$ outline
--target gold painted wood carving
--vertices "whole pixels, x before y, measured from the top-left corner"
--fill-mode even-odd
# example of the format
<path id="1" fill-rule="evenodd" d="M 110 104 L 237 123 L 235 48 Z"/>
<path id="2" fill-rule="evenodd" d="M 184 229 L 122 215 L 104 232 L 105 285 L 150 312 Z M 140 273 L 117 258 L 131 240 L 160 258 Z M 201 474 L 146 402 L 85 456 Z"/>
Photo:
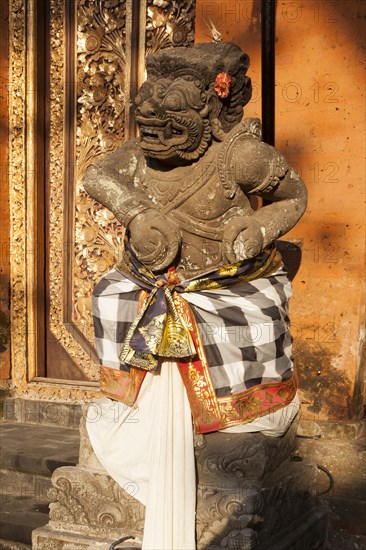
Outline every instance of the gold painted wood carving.
<path id="1" fill-rule="evenodd" d="M 9 123 L 10 127 L 9 138 L 9 151 L 10 161 L 9 165 L 11 229 L 11 326 L 12 350 L 11 354 L 12 368 L 12 380 L 14 387 L 22 391 L 26 386 L 27 367 L 25 350 L 26 346 L 27 325 L 26 316 L 27 307 L 25 249 L 26 251 L 26 237 L 25 224 L 26 216 L 25 193 L 25 128 L 24 124 L 25 116 L 25 100 L 26 87 L 25 60 L 26 50 L 24 26 L 25 26 L 25 9 L 24 2 L 20 0 L 13 0 L 9 6 L 9 43 L 11 48 L 10 61 L 10 67 Z M 17 365 L 16 370 L 13 365 Z"/>
<path id="2" fill-rule="evenodd" d="M 125 122 L 125 98 L 128 97 L 126 71 L 126 2 L 119 0 L 111 0 L 107 2 L 103 2 L 92 0 L 80 0 L 77 4 L 77 146 L 78 169 L 80 173 L 84 173 L 97 156 L 111 152 L 123 141 Z"/>
<path id="3" fill-rule="evenodd" d="M 181 1 L 177 0 L 147 0 L 146 27 L 146 55 L 164 48 L 174 46 L 189 46 L 194 44 L 194 30 L 195 4 L 194 0 Z"/>
<path id="4" fill-rule="evenodd" d="M 72 129 L 68 127 L 70 116 L 66 117 L 65 112 L 68 105 L 65 106 L 66 86 L 72 87 L 73 83 L 65 81 L 67 59 L 70 54 L 65 55 L 66 43 L 65 12 L 65 5 L 57 0 L 50 0 L 50 94 L 51 102 L 50 106 L 49 167 L 49 278 L 49 321 L 51 333 L 59 342 L 72 358 L 77 359 L 78 366 L 90 380 L 96 380 L 98 376 L 96 367 L 91 360 L 90 353 L 78 341 L 72 325 L 65 326 L 65 319 L 67 315 L 67 266 L 74 252 L 73 247 L 74 239 L 71 239 L 71 228 L 66 221 L 73 218 L 72 206 L 67 188 L 74 185 L 74 181 L 68 181 L 73 175 L 66 170 L 76 161 L 67 157 L 68 140 L 73 140 Z"/>
<path id="5" fill-rule="evenodd" d="M 49 115 L 47 196 L 49 229 L 48 238 L 49 276 L 49 324 L 52 336 L 58 341 L 88 380 L 96 382 L 99 377 L 98 366 L 93 359 L 93 338 L 90 297 L 96 282 L 117 260 L 123 237 L 123 229 L 107 210 L 87 196 L 79 182 L 87 167 L 99 157 L 112 151 L 128 137 L 131 88 L 141 84 L 145 54 L 166 47 L 192 44 L 194 39 L 194 1 L 143 0 L 138 3 L 128 0 L 78 0 L 74 2 L 49 0 L 49 26 L 46 30 L 50 49 Z M 31 70 L 37 55 L 37 13 L 40 17 L 36 0 L 10 0 L 10 112 L 11 132 L 10 137 L 12 253 L 11 257 L 12 381 L 16 394 L 33 398 L 71 400 L 92 399 L 96 391 L 86 384 L 69 385 L 38 380 L 35 348 L 44 344 L 44 334 L 36 333 L 34 324 L 40 292 L 37 286 L 35 248 L 33 244 L 37 235 L 36 219 L 33 213 L 37 208 L 34 170 L 29 161 L 36 157 L 35 142 L 29 130 L 34 122 L 28 117 L 37 113 L 37 99 L 34 94 L 36 73 Z M 140 20 L 141 35 L 134 43 L 138 48 L 136 82 L 131 82 L 133 24 Z"/>
<path id="6" fill-rule="evenodd" d="M 36 373 L 32 349 L 36 345 L 38 336 L 32 323 L 37 307 L 37 292 L 34 271 L 35 260 L 33 243 L 36 233 L 32 212 L 37 205 L 33 203 L 34 193 L 34 181 L 32 165 L 26 162 L 35 155 L 34 142 L 31 129 L 33 120 L 29 114 L 35 111 L 35 94 L 29 92 L 36 89 L 32 64 L 35 54 L 35 35 L 36 31 L 35 18 L 36 11 L 34 0 L 29 0 L 27 13 L 24 0 L 15 0 L 10 2 L 9 10 L 10 78 L 9 111 L 10 130 L 9 151 L 10 179 L 11 243 L 11 286 L 12 386 L 14 394 L 33 399 L 64 400 L 91 400 L 95 395 L 95 390 L 88 387 L 64 385 L 31 381 Z"/>
<path id="7" fill-rule="evenodd" d="M 87 341 L 93 341 L 93 328 L 91 314 L 91 295 L 96 282 L 117 262 L 123 241 L 123 229 L 110 212 L 86 195 L 80 182 L 85 171 L 98 157 L 111 152 L 123 141 L 126 122 L 126 102 L 129 98 L 129 73 L 125 63 L 130 57 L 130 44 L 126 44 L 126 12 L 129 19 L 133 13 L 126 10 L 126 3 L 115 0 L 105 2 L 82 0 L 78 3 L 77 100 L 77 178 L 75 218 L 75 256 L 73 274 L 73 305 L 72 320 L 86 337 Z M 148 0 L 146 10 L 142 17 L 144 24 L 146 19 L 145 54 L 170 46 L 192 45 L 194 40 L 194 0 L 186 2 Z"/>
<path id="8" fill-rule="evenodd" d="M 127 65 L 130 58 L 129 44 L 126 45 L 126 2 L 115 0 L 104 2 L 92 0 L 80 0 L 77 4 L 77 48 L 76 159 L 77 163 L 75 209 L 75 245 L 73 267 L 73 303 L 72 320 L 84 334 L 88 342 L 93 342 L 93 329 L 91 313 L 91 294 L 96 282 L 116 263 L 123 240 L 123 229 L 114 216 L 86 194 L 80 182 L 85 171 L 97 158 L 113 151 L 123 142 L 125 135 L 126 111 L 126 99 L 129 100 L 129 69 Z"/>

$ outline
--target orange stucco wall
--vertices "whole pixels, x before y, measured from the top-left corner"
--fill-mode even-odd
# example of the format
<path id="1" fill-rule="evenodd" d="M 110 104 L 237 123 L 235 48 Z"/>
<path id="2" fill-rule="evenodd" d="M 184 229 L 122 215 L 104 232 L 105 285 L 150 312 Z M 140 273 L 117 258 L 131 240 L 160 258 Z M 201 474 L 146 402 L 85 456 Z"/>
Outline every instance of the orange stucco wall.
<path id="1" fill-rule="evenodd" d="M 364 59 L 363 19 L 365 15 L 365 3 L 359 0 L 318 1 L 314 0 L 278 0 L 276 10 L 276 146 L 302 175 L 309 192 L 309 205 L 306 213 L 298 225 L 284 238 L 296 242 L 301 249 L 301 264 L 294 280 L 294 296 L 290 304 L 295 357 L 302 389 L 304 418 L 320 420 L 344 420 L 358 418 L 362 413 L 363 372 L 362 347 L 365 336 L 365 200 L 364 128 L 365 110 L 363 63 Z M 196 41 L 210 41 L 204 19 L 211 19 L 223 35 L 223 39 L 236 41 L 251 57 L 250 75 L 254 83 L 255 97 L 246 109 L 245 116 L 260 116 L 260 0 L 197 0 Z"/>

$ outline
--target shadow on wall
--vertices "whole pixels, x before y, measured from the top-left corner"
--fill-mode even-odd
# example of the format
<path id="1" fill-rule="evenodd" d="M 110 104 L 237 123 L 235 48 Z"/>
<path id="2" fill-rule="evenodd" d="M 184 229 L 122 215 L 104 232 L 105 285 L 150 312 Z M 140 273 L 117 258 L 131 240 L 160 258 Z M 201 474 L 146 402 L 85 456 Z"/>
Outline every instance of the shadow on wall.
<path id="1" fill-rule="evenodd" d="M 0 353 L 2 353 L 8 350 L 9 346 L 10 332 L 10 323 L 9 314 L 5 311 L 1 311 L 0 309 Z"/>
<path id="2" fill-rule="evenodd" d="M 343 370 L 339 370 L 333 365 L 334 353 L 326 344 L 322 345 L 320 342 L 306 341 L 295 337 L 294 342 L 294 353 L 300 387 L 303 391 L 308 411 L 316 415 L 322 414 L 335 420 L 352 420 L 362 408 L 362 399 L 357 399 L 357 395 L 352 396 L 352 381 Z M 302 254 L 300 246 L 286 240 L 277 240 L 276 245 L 281 254 L 291 282 L 296 275 L 301 264 Z M 329 327 L 329 338 L 334 338 L 333 327 Z"/>
<path id="3" fill-rule="evenodd" d="M 296 275 L 299 269 L 301 262 L 302 254 L 300 246 L 296 245 L 296 244 L 289 241 L 283 240 L 275 240 L 276 247 L 280 253 L 282 257 L 285 266 L 288 272 L 288 276 L 291 282 Z"/>

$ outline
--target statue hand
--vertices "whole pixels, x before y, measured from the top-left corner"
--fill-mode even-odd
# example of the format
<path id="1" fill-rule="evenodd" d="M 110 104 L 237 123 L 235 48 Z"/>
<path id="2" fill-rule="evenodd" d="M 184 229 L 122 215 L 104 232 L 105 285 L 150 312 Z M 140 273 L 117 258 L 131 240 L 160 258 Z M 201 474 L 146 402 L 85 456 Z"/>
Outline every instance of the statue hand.
<path id="1" fill-rule="evenodd" d="M 228 224 L 228 226 L 224 233 L 224 252 L 229 263 L 235 263 L 242 260 L 255 257 L 263 248 L 264 235 L 259 224 L 252 216 L 247 218 L 236 218 Z"/>
<path id="2" fill-rule="evenodd" d="M 170 219 L 163 217 L 157 210 L 149 209 L 135 216 L 129 225 L 130 241 L 131 245 L 139 260 L 147 266 L 151 271 L 157 271 L 165 269 L 172 263 L 180 249 L 181 241 L 181 235 L 179 229 Z"/>

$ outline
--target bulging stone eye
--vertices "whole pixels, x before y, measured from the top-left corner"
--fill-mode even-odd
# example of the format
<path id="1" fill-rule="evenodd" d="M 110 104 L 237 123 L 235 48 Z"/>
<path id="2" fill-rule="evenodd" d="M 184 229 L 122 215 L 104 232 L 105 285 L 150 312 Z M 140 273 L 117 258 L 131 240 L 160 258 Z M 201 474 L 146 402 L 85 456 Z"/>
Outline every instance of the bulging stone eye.
<path id="1" fill-rule="evenodd" d="M 163 101 L 163 105 L 166 109 L 174 111 L 179 111 L 184 110 L 185 106 L 186 108 L 186 103 L 184 98 L 182 94 L 178 92 L 175 91 L 170 93 L 166 95 Z"/>

